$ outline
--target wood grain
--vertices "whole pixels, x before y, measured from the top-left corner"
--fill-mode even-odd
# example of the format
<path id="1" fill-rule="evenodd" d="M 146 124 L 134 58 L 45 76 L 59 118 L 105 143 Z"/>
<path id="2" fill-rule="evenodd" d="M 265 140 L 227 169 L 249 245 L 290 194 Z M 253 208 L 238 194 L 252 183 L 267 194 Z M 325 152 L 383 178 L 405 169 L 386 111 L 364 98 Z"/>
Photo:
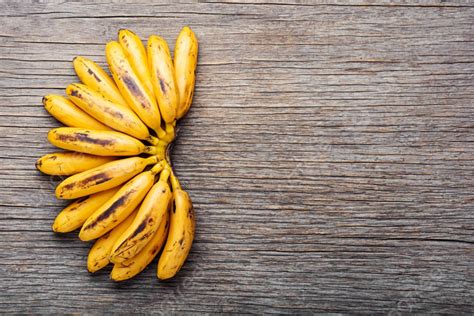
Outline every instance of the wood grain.
<path id="1" fill-rule="evenodd" d="M 306 314 L 316 312 L 405 314 L 411 312 L 423 313 L 468 314 L 474 312 L 474 191 L 474 4 L 469 1 L 424 1 L 414 6 L 406 2 L 340 1 L 205 2 L 180 4 L 135 2 L 125 5 L 114 2 L 99 3 L 2 1 L 0 20 L 0 307 L 2 313 L 211 313 L 289 313 Z M 36 158 L 55 149 L 46 142 L 46 132 L 59 124 L 41 107 L 42 95 L 63 92 L 68 83 L 77 81 L 70 62 L 75 55 L 85 55 L 104 65 L 104 44 L 114 39 L 119 28 L 128 27 L 144 38 L 156 32 L 168 40 L 171 48 L 182 25 L 191 25 L 201 42 L 195 99 L 189 115 L 184 119 L 172 154 L 176 170 L 193 199 L 197 215 L 197 235 L 189 260 L 174 281 L 158 282 L 155 277 L 155 263 L 136 279 L 116 285 L 107 278 L 110 269 L 92 276 L 85 270 L 88 245 L 80 242 L 75 233 L 64 236 L 51 233 L 50 224 L 64 203 L 53 198 L 53 189 L 59 179 L 39 174 L 33 166 Z"/>

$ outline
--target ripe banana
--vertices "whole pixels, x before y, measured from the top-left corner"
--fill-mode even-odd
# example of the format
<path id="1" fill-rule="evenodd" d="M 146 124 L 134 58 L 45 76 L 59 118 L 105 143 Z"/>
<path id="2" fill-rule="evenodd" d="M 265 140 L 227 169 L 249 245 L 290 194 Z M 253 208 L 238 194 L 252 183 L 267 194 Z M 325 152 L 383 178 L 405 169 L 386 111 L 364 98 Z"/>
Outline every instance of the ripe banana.
<path id="1" fill-rule="evenodd" d="M 88 255 L 87 262 L 87 267 L 89 272 L 95 272 L 101 269 L 106 266 L 110 263 L 109 258 L 111 250 L 114 244 L 117 239 L 128 227 L 132 223 L 134 218 L 136 215 L 136 211 L 131 214 L 122 222 L 110 231 L 98 239 L 91 248 Z"/>
<path id="2" fill-rule="evenodd" d="M 177 86 L 176 84 L 175 71 L 168 46 L 164 39 L 155 35 L 149 37 L 147 48 L 148 58 L 148 63 L 151 70 L 151 75 L 154 91 L 163 120 L 167 123 L 171 123 L 175 121 L 179 102 L 179 96 Z"/>
<path id="3" fill-rule="evenodd" d="M 101 156 L 127 156 L 138 155 L 142 153 L 152 154 L 156 154 L 156 147 L 152 146 L 146 146 L 140 141 L 132 137 L 122 133 L 113 131 L 104 131 L 90 130 L 81 128 L 65 127 L 59 127 L 51 130 L 48 134 L 48 141 L 57 147 L 64 149 Z"/>
<path id="4" fill-rule="evenodd" d="M 74 68 L 81 82 L 70 84 L 66 90 L 67 96 L 48 95 L 43 98 L 44 107 L 50 114 L 67 126 L 50 130 L 47 137 L 50 143 L 67 151 L 45 155 L 37 160 L 35 168 L 50 175 L 67 176 L 56 188 L 55 194 L 58 199 L 72 199 L 71 203 L 57 215 L 52 226 L 53 231 L 60 233 L 70 232 L 80 227 L 79 238 L 84 241 L 96 240 L 90 250 L 87 261 L 88 271 L 94 272 L 113 262 L 111 278 L 117 281 L 129 279 L 142 271 L 164 247 L 155 272 L 160 280 L 171 278 L 180 270 L 190 251 L 194 239 L 195 221 L 193 206 L 190 197 L 181 187 L 170 166 L 169 148 L 176 135 L 176 122 L 188 112 L 193 98 L 198 52 L 198 42 L 190 27 L 184 27 L 177 38 L 173 58 L 165 39 L 155 35 L 150 36 L 146 47 L 135 33 L 124 29 L 118 31 L 118 40 L 110 42 L 105 47 L 106 59 L 111 72 L 111 77 L 97 64 L 88 58 L 80 56 L 73 59 Z"/>
<path id="5" fill-rule="evenodd" d="M 180 270 L 188 255 L 194 238 L 195 226 L 195 218 L 193 206 L 188 193 L 182 190 L 176 177 L 172 173 L 171 178 L 173 189 L 174 208 L 170 215 L 170 226 L 167 240 L 158 264 L 157 274 L 158 278 L 162 280 L 171 278 Z"/>
<path id="6" fill-rule="evenodd" d="M 110 199 L 93 213 L 84 224 L 79 234 L 79 238 L 84 241 L 87 241 L 98 238 L 105 234 L 123 221 L 140 204 L 152 186 L 153 186 L 155 175 L 160 166 L 159 164 L 158 166 L 149 171 L 141 173 L 128 182 Z"/>
<path id="7" fill-rule="evenodd" d="M 55 191 L 56 197 L 59 199 L 72 199 L 88 195 L 115 187 L 125 182 L 144 170 L 147 165 L 156 164 L 158 159 L 154 156 L 146 158 L 134 157 L 122 159 L 110 162 L 98 167 L 74 175 L 67 178 L 58 185 Z"/>
<path id="8" fill-rule="evenodd" d="M 160 175 L 160 179 L 151 189 L 144 200 L 133 222 L 129 227 L 118 239 L 114 245 L 111 252 L 110 261 L 116 263 L 122 262 L 133 257 L 151 240 L 165 216 L 172 196 L 170 188 L 168 184 L 168 178 L 170 173 L 168 169 L 164 169 Z"/>
<path id="9" fill-rule="evenodd" d="M 174 63 L 176 79 L 179 95 L 179 104 L 177 112 L 177 119 L 181 119 L 188 111 L 191 105 L 194 91 L 195 77 L 195 73 L 197 64 L 198 50 L 198 42 L 194 33 L 190 28 L 186 26 L 181 31 L 176 41 L 174 56 Z"/>
<path id="10" fill-rule="evenodd" d="M 116 263 L 113 268 L 111 274 L 111 278 L 115 281 L 121 281 L 129 279 L 140 273 L 142 271 L 150 264 L 162 247 L 167 237 L 169 225 L 169 212 L 165 212 L 165 216 L 153 237 L 137 255 L 120 263 Z"/>
<path id="11" fill-rule="evenodd" d="M 125 54 L 133 69 L 143 85 L 144 85 L 150 95 L 153 95 L 153 86 L 151 82 L 151 76 L 150 71 L 148 65 L 147 56 L 144 45 L 139 37 L 133 32 L 129 30 L 125 29 L 120 29 L 118 35 L 118 40 L 124 50 Z"/>
<path id="12" fill-rule="evenodd" d="M 154 96 L 150 94 L 133 69 L 125 54 L 124 50 L 118 42 L 113 41 L 106 44 L 106 55 L 108 64 L 114 79 L 120 91 L 130 106 L 146 125 L 153 129 L 157 132 L 158 136 L 162 136 L 164 132 L 161 127 L 161 118 L 159 110 L 155 100 Z"/>
<path id="13" fill-rule="evenodd" d="M 66 92 L 74 103 L 86 112 L 101 122 L 111 127 L 116 130 L 140 139 L 152 141 L 148 129 L 132 110 L 122 105 L 114 103 L 106 99 L 101 95 L 85 85 L 81 84 L 71 84 L 67 87 Z"/>
<path id="14" fill-rule="evenodd" d="M 81 227 L 90 215 L 98 208 L 113 196 L 118 190 L 118 188 L 112 188 L 112 189 L 96 193 L 79 199 L 73 202 L 61 211 L 57 216 L 52 226 L 53 232 L 64 233 L 73 231 Z"/>
<path id="15" fill-rule="evenodd" d="M 83 83 L 95 91 L 99 93 L 109 100 L 115 103 L 128 107 L 126 102 L 120 93 L 114 82 L 104 70 L 94 62 L 86 57 L 78 56 L 73 59 L 73 65 L 77 75 Z"/>
<path id="16" fill-rule="evenodd" d="M 71 175 L 97 167 L 115 159 L 114 157 L 98 156 L 75 152 L 59 152 L 57 153 L 47 154 L 38 159 L 35 166 L 40 171 L 46 174 L 53 175 Z"/>
<path id="17" fill-rule="evenodd" d="M 103 124 L 83 111 L 79 108 L 72 102 L 68 99 L 62 96 L 58 95 L 52 95 L 52 94 L 43 97 L 42 101 L 45 108 L 51 115 L 66 126 L 87 128 L 99 130 L 111 130 L 111 128 Z"/>

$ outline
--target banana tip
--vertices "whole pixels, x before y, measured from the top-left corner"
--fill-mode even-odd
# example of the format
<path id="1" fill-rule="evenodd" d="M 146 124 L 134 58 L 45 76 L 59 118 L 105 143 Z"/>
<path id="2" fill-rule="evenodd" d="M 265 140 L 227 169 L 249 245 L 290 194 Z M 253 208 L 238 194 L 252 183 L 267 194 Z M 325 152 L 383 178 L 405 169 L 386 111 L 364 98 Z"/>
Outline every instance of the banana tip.
<path id="1" fill-rule="evenodd" d="M 98 271 L 100 269 L 98 269 L 92 265 L 88 264 L 87 267 L 88 272 L 90 273 L 94 273 Z"/>
<path id="2" fill-rule="evenodd" d="M 91 240 L 93 239 L 88 237 L 90 236 L 86 236 L 83 232 L 84 231 L 80 231 L 79 236 L 78 236 L 80 240 L 86 242 Z"/>
<path id="3" fill-rule="evenodd" d="M 135 35 L 137 34 L 132 31 L 128 29 L 124 28 L 120 28 L 118 31 L 118 34 L 125 33 L 123 32 L 128 32 L 134 35 Z"/>
<path id="4" fill-rule="evenodd" d="M 161 273 L 163 272 L 158 271 L 157 276 L 158 279 L 164 281 L 172 278 L 174 275 L 167 274 Z"/>
<path id="5" fill-rule="evenodd" d="M 116 273 L 114 269 L 112 269 L 112 271 L 110 275 L 110 279 L 114 281 L 115 282 L 120 282 L 125 280 L 128 279 L 122 276 L 121 278 L 120 274 Z"/>
<path id="6" fill-rule="evenodd" d="M 55 197 L 58 199 L 63 199 L 63 196 L 58 187 L 55 192 Z"/>

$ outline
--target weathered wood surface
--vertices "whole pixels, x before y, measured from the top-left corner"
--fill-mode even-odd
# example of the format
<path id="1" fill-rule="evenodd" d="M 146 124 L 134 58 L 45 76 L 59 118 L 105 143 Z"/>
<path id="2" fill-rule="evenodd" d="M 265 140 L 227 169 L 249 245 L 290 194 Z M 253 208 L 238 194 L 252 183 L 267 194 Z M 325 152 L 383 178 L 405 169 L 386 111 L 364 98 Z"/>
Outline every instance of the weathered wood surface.
<path id="1" fill-rule="evenodd" d="M 473 196 L 474 174 L 474 4 L 470 2 L 425 1 L 420 5 L 366 1 L 317 3 L 310 0 L 293 4 L 287 2 L 160 4 L 2 2 L 0 17 L 0 130 L 1 135 L 0 208 L 0 312 L 7 313 L 87 312 L 152 313 L 186 312 L 281 313 L 338 312 L 404 313 L 415 312 L 469 313 L 474 311 L 474 200 Z M 157 282 L 154 265 L 129 283 L 115 284 L 108 279 L 108 270 L 91 276 L 86 270 L 85 261 L 89 245 L 79 242 L 75 233 L 60 237 L 49 230 L 53 219 L 64 203 L 52 198 L 55 180 L 36 172 L 34 159 L 54 149 L 46 143 L 46 132 L 59 124 L 42 109 L 41 96 L 50 93 L 61 93 L 67 84 L 76 80 L 70 60 L 76 55 L 86 55 L 104 64 L 104 42 L 115 38 L 118 28 L 130 27 L 144 38 L 158 32 L 174 46 L 174 38 L 185 23 L 191 25 L 200 39 L 200 57 L 194 106 L 182 124 L 173 155 L 176 170 L 194 200 L 198 218 L 196 239 L 190 258 L 177 278 L 169 282 Z"/>

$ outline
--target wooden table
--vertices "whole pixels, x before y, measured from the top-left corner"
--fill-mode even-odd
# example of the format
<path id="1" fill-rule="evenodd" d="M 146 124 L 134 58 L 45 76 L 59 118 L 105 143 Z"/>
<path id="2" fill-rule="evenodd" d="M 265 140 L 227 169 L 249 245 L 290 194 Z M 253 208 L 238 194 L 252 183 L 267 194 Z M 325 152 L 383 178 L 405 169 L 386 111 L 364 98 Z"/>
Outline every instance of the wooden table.
<path id="1" fill-rule="evenodd" d="M 162 4 L 76 3 L 3 2 L 0 17 L 0 124 L 1 137 L 0 214 L 0 312 L 5 313 L 165 313 L 284 313 L 337 312 L 401 314 L 411 312 L 473 313 L 474 309 L 474 193 L 474 7 L 472 2 L 423 1 L 421 5 L 367 1 L 317 3 L 313 1 L 249 3 L 207 2 L 177 5 Z M 75 55 L 88 56 L 104 65 L 104 43 L 115 38 L 119 28 L 130 28 L 145 39 L 153 33 L 163 35 L 173 49 L 177 32 L 188 23 L 200 39 L 199 65 L 194 105 L 181 126 L 173 154 L 176 171 L 193 198 L 197 215 L 197 236 L 189 259 L 175 280 L 160 283 L 155 277 L 155 263 L 133 281 L 117 284 L 108 279 L 109 269 L 91 276 L 86 270 L 85 261 L 90 245 L 78 241 L 76 232 L 65 236 L 52 233 L 49 225 L 65 203 L 53 198 L 54 187 L 60 179 L 40 174 L 34 167 L 35 159 L 55 149 L 46 142 L 46 132 L 59 124 L 42 108 L 41 99 L 44 94 L 62 93 L 68 83 L 77 81 L 70 62 Z"/>

